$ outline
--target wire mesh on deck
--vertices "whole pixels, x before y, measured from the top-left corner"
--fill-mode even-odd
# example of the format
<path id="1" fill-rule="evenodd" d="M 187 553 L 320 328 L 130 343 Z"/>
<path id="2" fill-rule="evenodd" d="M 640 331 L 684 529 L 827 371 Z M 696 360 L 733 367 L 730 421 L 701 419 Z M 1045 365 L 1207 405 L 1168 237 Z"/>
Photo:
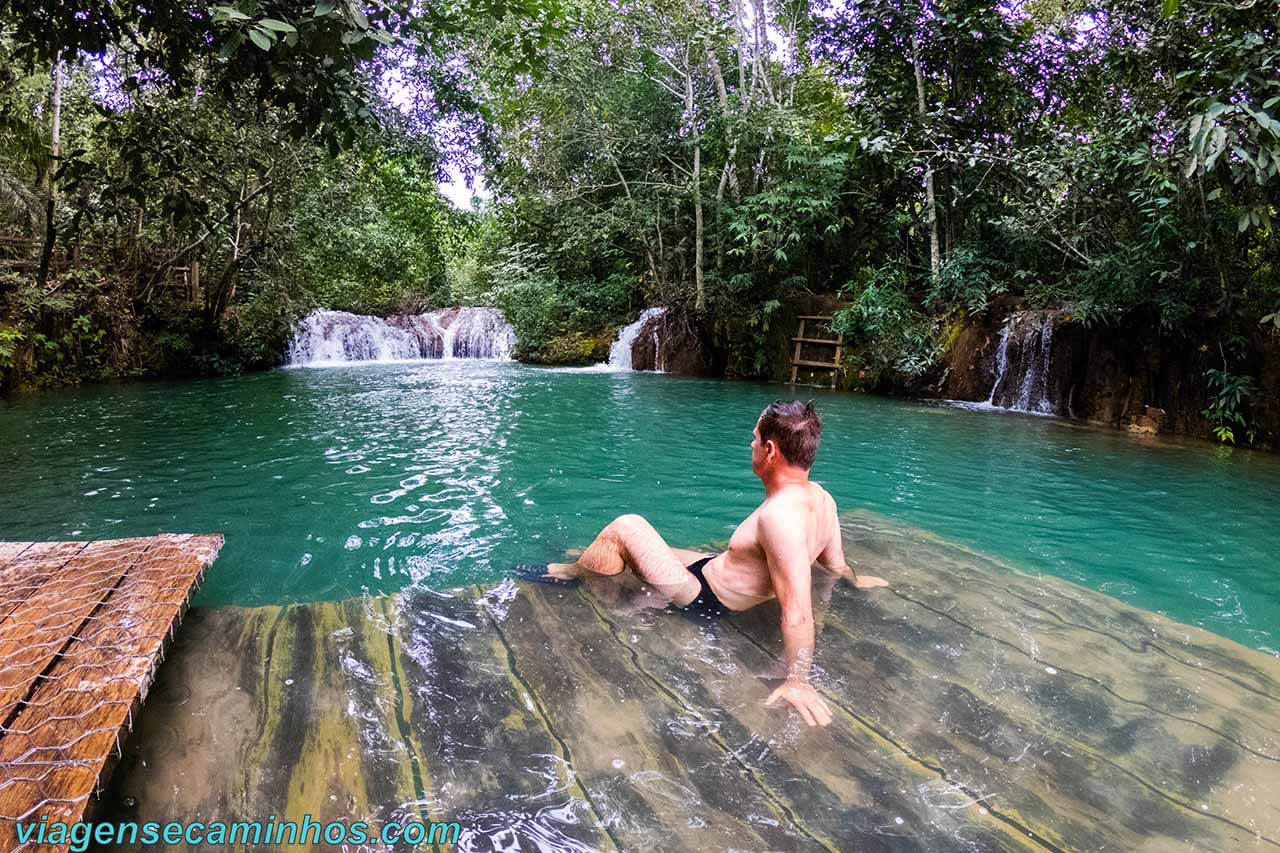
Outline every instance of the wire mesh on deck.
<path id="1" fill-rule="evenodd" d="M 107 757 L 118 750 L 118 736 L 129 723 L 133 702 L 144 699 L 165 642 L 204 571 L 221 545 L 221 536 L 165 536 L 86 543 L 0 543 L 0 849 L 17 849 L 14 821 L 74 821 L 82 815 Z"/>

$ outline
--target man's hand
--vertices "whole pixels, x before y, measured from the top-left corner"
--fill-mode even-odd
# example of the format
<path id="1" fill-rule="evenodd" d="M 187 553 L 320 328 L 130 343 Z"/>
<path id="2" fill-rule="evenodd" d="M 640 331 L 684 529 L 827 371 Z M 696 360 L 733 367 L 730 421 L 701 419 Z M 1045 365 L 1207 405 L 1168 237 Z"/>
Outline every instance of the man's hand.
<path id="1" fill-rule="evenodd" d="M 779 702 L 786 702 L 796 709 L 809 726 L 828 726 L 833 718 L 827 704 L 814 688 L 809 683 L 798 681 L 787 681 L 771 693 L 765 704 L 774 708 Z"/>
<path id="2" fill-rule="evenodd" d="M 835 579 L 844 579 L 853 584 L 855 588 L 864 589 L 889 586 L 888 581 L 875 576 L 857 574 L 847 564 L 834 568 L 823 566 L 826 571 L 821 577 L 832 579 L 824 589 L 829 597 L 831 587 Z"/>

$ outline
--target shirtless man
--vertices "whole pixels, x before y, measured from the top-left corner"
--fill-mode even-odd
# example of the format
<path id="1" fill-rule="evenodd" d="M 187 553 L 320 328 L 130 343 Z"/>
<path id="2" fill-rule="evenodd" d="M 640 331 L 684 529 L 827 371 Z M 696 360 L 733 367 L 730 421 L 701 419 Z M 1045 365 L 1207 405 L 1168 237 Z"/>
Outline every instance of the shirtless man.
<path id="1" fill-rule="evenodd" d="M 811 567 L 815 562 L 835 579 L 844 576 L 861 589 L 888 585 L 880 578 L 857 575 L 845 562 L 835 500 L 808 476 L 819 444 L 822 423 L 811 403 L 779 401 L 769 405 L 758 419 L 751 445 L 753 470 L 765 486 L 765 501 L 734 531 L 725 554 L 711 555 L 670 547 L 641 515 L 622 515 L 608 525 L 574 563 L 550 564 L 548 575 L 567 579 L 588 572 L 613 576 L 629 569 L 678 608 L 709 615 L 746 610 L 775 597 L 779 599 L 786 679 L 769 697 L 766 704 L 790 703 L 809 725 L 828 725 L 832 718 L 829 708 L 809 681 L 814 645 L 814 622 L 811 595 Z"/>

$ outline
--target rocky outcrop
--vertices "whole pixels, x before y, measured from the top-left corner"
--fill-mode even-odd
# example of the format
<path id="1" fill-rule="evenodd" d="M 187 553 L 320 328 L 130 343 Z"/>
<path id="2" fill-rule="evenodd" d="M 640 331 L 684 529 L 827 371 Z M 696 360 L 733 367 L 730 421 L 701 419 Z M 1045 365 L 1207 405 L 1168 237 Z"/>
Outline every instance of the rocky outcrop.
<path id="1" fill-rule="evenodd" d="M 1207 322 L 1175 334 L 1162 330 L 1156 317 L 1137 311 L 1114 325 L 1087 327 L 1068 311 L 1003 311 L 964 321 L 944 357 L 942 374 L 934 389 L 939 396 L 1015 410 L 1058 415 L 1147 434 L 1167 432 L 1210 437 L 1210 426 L 1202 415 L 1210 396 L 1206 370 L 1222 367 L 1218 343 L 1223 331 Z M 1255 377 L 1255 390 L 1246 402 L 1256 444 L 1275 445 L 1280 432 L 1280 340 L 1260 330 L 1250 339 L 1246 356 L 1234 370 Z"/>
<path id="2" fill-rule="evenodd" d="M 683 314 L 670 311 L 650 318 L 641 328 L 632 345 L 631 368 L 637 370 L 658 370 L 672 374 L 694 376 L 702 376 L 708 374 L 708 359 L 698 335 Z"/>
<path id="3" fill-rule="evenodd" d="M 535 350 L 526 349 L 521 354 L 521 360 L 535 364 L 565 366 L 582 366 L 594 364 L 608 360 L 610 345 L 614 338 L 615 330 L 607 328 L 595 333 L 575 332 L 551 339 Z"/>

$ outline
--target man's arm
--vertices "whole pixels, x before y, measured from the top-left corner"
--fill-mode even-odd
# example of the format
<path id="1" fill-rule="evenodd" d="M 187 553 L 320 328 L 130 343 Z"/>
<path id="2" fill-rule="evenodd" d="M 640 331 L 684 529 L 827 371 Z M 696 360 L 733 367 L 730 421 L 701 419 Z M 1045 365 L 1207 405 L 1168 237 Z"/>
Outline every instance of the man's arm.
<path id="1" fill-rule="evenodd" d="M 819 564 L 837 577 L 846 577 L 858 588 L 870 588 L 888 586 L 888 582 L 878 577 L 857 573 L 847 562 L 843 548 L 841 529 L 837 521 L 833 526 L 833 532 L 827 544 L 818 557 Z M 833 517 L 835 514 L 834 500 L 832 501 Z M 830 593 L 829 587 L 825 592 Z"/>
<path id="2" fill-rule="evenodd" d="M 847 577 L 856 583 L 857 575 L 847 563 L 844 552 L 841 532 L 837 522 L 826 545 L 818 557 L 817 562 L 825 569 L 838 577 Z"/>
<path id="3" fill-rule="evenodd" d="M 814 626 L 810 588 L 811 580 L 809 554 L 803 531 L 784 513 L 773 507 L 760 513 L 759 522 L 759 541 L 765 554 L 775 592 L 781 605 L 782 617 L 781 627 L 786 671 L 786 682 L 769 696 L 768 705 L 782 699 L 795 707 L 809 725 L 828 725 L 832 718 L 826 704 L 809 682 L 814 646 Z"/>

